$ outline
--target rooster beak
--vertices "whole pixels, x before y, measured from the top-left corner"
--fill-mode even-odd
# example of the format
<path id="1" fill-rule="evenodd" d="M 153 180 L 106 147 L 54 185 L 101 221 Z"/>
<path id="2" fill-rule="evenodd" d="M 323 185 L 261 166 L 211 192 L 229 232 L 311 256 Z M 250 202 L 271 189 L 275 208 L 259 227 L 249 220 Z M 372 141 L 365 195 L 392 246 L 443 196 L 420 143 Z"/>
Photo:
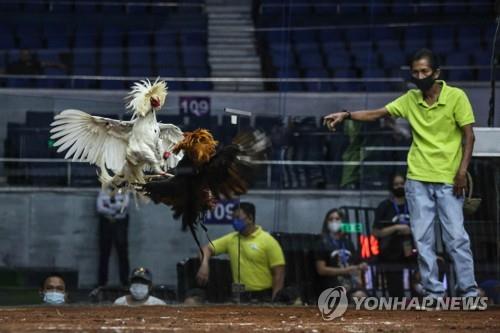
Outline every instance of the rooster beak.
<path id="1" fill-rule="evenodd" d="M 150 103 L 153 108 L 157 108 L 160 107 L 160 99 L 157 97 L 151 97 L 150 99 Z"/>

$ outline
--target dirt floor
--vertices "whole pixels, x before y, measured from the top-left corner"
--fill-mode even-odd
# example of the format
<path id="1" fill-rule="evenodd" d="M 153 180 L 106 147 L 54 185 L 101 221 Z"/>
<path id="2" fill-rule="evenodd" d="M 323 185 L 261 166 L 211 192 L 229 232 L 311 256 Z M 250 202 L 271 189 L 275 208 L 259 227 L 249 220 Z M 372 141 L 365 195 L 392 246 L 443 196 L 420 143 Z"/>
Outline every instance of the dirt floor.
<path id="1" fill-rule="evenodd" d="M 357 311 L 349 308 L 344 316 L 328 322 L 323 320 L 316 307 L 267 307 L 226 305 L 222 306 L 182 307 L 178 306 L 133 308 L 113 307 L 72 306 L 68 307 L 18 307 L 0 308 L 0 332 L 127 332 L 171 331 L 182 332 L 200 331 L 211 332 L 266 332 L 270 331 L 289 332 L 447 332 L 500 332 L 500 308 L 493 308 L 483 311 L 468 312 L 456 311 Z"/>

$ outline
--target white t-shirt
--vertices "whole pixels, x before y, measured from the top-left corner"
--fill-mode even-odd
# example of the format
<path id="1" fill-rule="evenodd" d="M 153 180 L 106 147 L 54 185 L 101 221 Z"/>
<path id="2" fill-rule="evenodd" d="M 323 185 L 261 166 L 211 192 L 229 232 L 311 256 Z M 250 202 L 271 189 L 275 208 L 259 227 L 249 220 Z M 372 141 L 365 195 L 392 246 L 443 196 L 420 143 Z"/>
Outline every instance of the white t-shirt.
<path id="1" fill-rule="evenodd" d="M 131 306 L 153 305 L 166 305 L 166 303 L 162 300 L 158 298 L 152 296 L 148 296 L 148 298 L 145 302 L 139 303 L 135 303 L 129 304 L 127 298 L 128 296 L 123 296 L 115 300 L 114 305 Z"/>

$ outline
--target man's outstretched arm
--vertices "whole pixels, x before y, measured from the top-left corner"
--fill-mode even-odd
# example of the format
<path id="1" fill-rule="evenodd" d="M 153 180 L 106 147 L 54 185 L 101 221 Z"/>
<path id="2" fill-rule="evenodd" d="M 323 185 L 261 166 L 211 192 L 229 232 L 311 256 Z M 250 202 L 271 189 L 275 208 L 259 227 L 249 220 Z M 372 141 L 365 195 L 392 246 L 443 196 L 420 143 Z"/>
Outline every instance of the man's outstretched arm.
<path id="1" fill-rule="evenodd" d="M 390 115 L 388 111 L 385 107 L 377 109 L 369 110 L 354 111 L 352 112 L 344 111 L 333 113 L 329 115 L 324 118 L 324 123 L 331 131 L 335 131 L 335 127 L 346 119 L 351 119 L 357 121 L 366 121 L 364 122 L 374 121 L 385 116 Z"/>

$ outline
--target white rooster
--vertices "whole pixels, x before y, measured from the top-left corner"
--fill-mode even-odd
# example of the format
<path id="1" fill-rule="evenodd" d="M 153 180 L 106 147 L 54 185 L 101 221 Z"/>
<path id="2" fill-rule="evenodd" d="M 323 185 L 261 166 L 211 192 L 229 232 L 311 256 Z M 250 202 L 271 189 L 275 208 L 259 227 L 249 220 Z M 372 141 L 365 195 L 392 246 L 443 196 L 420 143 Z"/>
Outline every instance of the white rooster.
<path id="1" fill-rule="evenodd" d="M 99 179 L 103 187 L 121 188 L 125 186 L 131 188 L 134 183 L 145 183 L 144 171 L 151 170 L 158 175 L 163 175 L 169 168 L 174 168 L 183 157 L 183 153 L 173 154 L 172 150 L 177 143 L 183 139 L 183 132 L 175 125 L 157 123 L 156 114 L 164 104 L 167 93 L 165 82 L 157 79 L 153 84 L 148 80 L 137 82 L 133 85 L 132 90 L 128 96 L 130 100 L 127 106 L 133 113 L 131 121 L 122 121 L 91 115 L 81 111 L 73 109 L 64 110 L 54 117 L 55 121 L 51 125 L 52 139 L 57 140 L 54 145 L 58 147 L 58 153 L 67 150 L 65 159 L 72 158 L 73 161 L 82 161 L 97 165 L 100 169 Z M 112 170 L 113 176 L 107 170 Z"/>

